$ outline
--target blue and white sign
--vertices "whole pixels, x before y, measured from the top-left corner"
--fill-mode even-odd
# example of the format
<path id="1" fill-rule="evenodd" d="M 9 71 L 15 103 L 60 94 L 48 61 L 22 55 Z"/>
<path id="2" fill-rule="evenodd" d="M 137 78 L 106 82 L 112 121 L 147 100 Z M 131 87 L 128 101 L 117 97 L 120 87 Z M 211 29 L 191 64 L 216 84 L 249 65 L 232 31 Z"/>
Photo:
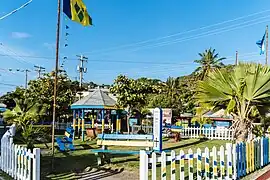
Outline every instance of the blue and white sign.
<path id="1" fill-rule="evenodd" d="M 163 118 L 162 113 L 162 109 L 158 108 L 156 108 L 154 109 L 153 118 L 153 135 L 154 145 L 153 150 L 161 152 L 162 150 L 162 116 Z"/>

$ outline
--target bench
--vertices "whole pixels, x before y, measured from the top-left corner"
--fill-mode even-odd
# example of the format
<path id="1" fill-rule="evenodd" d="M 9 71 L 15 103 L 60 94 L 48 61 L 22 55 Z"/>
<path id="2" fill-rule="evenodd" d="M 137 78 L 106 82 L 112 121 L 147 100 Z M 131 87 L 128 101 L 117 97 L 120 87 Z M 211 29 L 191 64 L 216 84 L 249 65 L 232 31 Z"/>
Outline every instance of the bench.
<path id="1" fill-rule="evenodd" d="M 108 154 L 127 154 L 132 155 L 139 154 L 139 151 L 127 150 L 110 150 L 109 151 L 108 146 L 120 146 L 137 147 L 141 147 L 149 151 L 154 146 L 153 135 L 134 135 L 114 134 L 99 134 L 97 138 L 97 145 L 101 146 L 103 148 L 99 149 L 92 150 L 90 151 L 94 152 L 97 157 L 98 165 L 102 165 L 105 161 L 109 163 L 110 163 L 110 159 Z"/>
<path id="2" fill-rule="evenodd" d="M 73 137 L 74 129 L 72 127 L 68 127 L 68 129 L 67 127 L 64 135 L 66 135 L 63 138 L 59 137 L 56 138 L 56 141 L 58 145 L 60 151 L 63 152 L 69 150 L 73 151 L 74 150 L 75 150 L 73 143 Z"/>

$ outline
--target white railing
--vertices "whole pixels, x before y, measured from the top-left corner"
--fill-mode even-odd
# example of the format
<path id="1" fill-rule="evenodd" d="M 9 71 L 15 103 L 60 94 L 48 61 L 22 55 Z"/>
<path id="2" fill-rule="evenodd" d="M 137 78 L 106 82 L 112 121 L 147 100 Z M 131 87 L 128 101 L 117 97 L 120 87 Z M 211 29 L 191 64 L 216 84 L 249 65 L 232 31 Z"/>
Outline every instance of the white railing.
<path id="1" fill-rule="evenodd" d="M 9 135 L 9 131 L 7 131 L 1 140 L 1 170 L 3 171 L 15 179 L 26 180 L 40 180 L 40 149 L 38 148 L 34 148 L 32 153 L 31 150 L 19 145 L 15 145 L 13 142 L 13 138 Z"/>
<path id="2" fill-rule="evenodd" d="M 66 130 L 67 127 L 72 127 L 73 123 L 71 122 L 62 123 L 58 122 L 55 122 L 55 129 L 60 130 Z M 94 127 L 101 129 L 102 128 L 102 124 L 96 124 L 98 123 L 94 124 Z M 109 124 L 105 124 L 105 126 L 104 124 L 105 128 L 109 128 Z M 91 127 L 91 125 L 87 124 L 85 124 L 86 129 L 87 127 Z M 113 129 L 113 124 L 111 124 L 111 129 Z"/>
<path id="3" fill-rule="evenodd" d="M 181 138 L 205 138 L 210 139 L 227 140 L 233 140 L 234 138 L 234 134 L 233 130 L 225 128 L 212 128 L 214 127 L 208 128 L 199 128 L 191 127 L 187 127 L 182 129 L 176 130 L 179 131 Z"/>
<path id="4" fill-rule="evenodd" d="M 215 128 L 211 127 L 212 128 L 207 128 L 201 127 L 203 128 L 195 127 L 182 127 L 184 128 L 175 129 L 165 128 L 164 127 L 165 131 L 170 132 L 170 130 L 173 132 L 179 132 L 182 139 L 183 138 L 205 138 L 209 139 L 228 140 L 233 140 L 234 138 L 234 133 L 232 129 L 224 128 L 218 128 L 220 127 Z M 137 134 L 138 131 L 142 129 L 146 134 L 152 134 L 153 129 L 152 126 L 147 126 L 133 125 L 132 128 L 132 132 L 133 134 Z M 163 132 L 164 135 L 166 135 L 166 132 Z"/>
<path id="5" fill-rule="evenodd" d="M 157 153 L 153 152 L 149 158 L 148 155 L 144 150 L 140 151 L 140 180 L 152 179 L 153 180 L 160 179 L 165 180 L 169 174 L 172 180 L 178 179 L 182 180 L 186 179 L 187 176 L 189 180 L 194 180 L 195 176 L 197 180 L 208 179 L 224 179 L 228 180 L 235 179 L 236 175 L 236 162 L 237 157 L 236 150 L 236 145 L 226 144 L 226 151 L 223 146 L 219 147 L 219 152 L 216 147 L 213 147 L 211 153 L 206 146 L 203 153 L 198 147 L 197 152 L 193 152 L 190 148 L 187 154 L 182 150 L 180 150 L 180 154 L 177 155 L 175 151 L 171 151 L 170 155 L 167 156 L 165 152 L 162 152 L 160 156 Z M 157 165 L 161 165 L 160 174 L 157 174 Z M 179 162 L 179 168 L 176 169 L 176 162 Z M 149 167 L 151 167 L 151 174 L 149 177 Z M 170 174 L 167 167 L 168 163 L 171 167 L 169 168 Z"/>

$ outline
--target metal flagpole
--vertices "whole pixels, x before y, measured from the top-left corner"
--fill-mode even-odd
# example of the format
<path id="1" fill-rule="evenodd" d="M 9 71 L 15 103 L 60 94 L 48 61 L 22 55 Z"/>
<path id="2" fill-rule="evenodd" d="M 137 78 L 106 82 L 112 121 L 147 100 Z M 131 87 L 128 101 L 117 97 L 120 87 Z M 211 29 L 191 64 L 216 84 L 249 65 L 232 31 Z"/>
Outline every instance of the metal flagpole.
<path id="1" fill-rule="evenodd" d="M 265 47 L 266 55 L 266 65 L 268 65 L 268 24 L 266 27 L 266 49 Z"/>
<path id="2" fill-rule="evenodd" d="M 59 49 L 59 44 L 60 30 L 60 26 L 61 8 L 61 0 L 58 0 L 57 20 L 56 38 L 56 55 L 55 64 L 54 81 L 54 88 L 53 105 L 53 114 L 52 131 L 52 172 L 54 169 L 54 145 L 55 139 L 54 141 L 55 131 L 55 127 L 56 113 L 57 95 L 57 81 L 58 73 Z"/>

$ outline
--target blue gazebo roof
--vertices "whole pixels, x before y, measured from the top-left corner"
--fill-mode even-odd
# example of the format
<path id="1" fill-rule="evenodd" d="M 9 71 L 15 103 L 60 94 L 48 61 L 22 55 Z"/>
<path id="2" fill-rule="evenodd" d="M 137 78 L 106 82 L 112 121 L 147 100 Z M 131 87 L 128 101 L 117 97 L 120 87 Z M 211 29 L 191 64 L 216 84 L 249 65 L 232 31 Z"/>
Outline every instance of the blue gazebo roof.
<path id="1" fill-rule="evenodd" d="M 100 89 L 96 89 L 95 91 L 88 95 L 76 102 L 71 105 L 71 109 L 117 109 L 116 106 L 116 101 L 110 97 L 104 92 Z"/>

